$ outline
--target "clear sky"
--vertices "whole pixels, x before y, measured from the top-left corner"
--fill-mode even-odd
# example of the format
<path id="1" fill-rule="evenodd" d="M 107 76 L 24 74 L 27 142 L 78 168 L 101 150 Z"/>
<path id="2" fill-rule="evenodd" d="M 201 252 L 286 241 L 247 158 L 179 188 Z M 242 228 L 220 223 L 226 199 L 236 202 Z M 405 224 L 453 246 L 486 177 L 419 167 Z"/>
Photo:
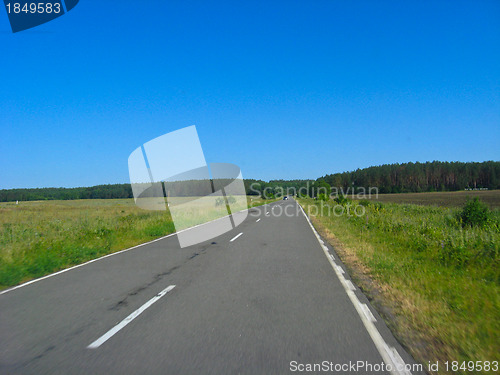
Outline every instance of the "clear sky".
<path id="1" fill-rule="evenodd" d="M 500 160 L 500 1 L 347 1 L 291 0 L 285 1 L 83 0 L 68 14 L 36 28 L 12 34 L 5 9 L 0 9 L 0 188 L 61 186 L 69 187 L 128 182 L 128 156 L 138 146 L 160 135 L 195 124 L 208 162 L 237 163 L 246 178 L 273 179 L 316 178 L 326 174 L 388 163 L 415 161 L 473 161 Z"/>

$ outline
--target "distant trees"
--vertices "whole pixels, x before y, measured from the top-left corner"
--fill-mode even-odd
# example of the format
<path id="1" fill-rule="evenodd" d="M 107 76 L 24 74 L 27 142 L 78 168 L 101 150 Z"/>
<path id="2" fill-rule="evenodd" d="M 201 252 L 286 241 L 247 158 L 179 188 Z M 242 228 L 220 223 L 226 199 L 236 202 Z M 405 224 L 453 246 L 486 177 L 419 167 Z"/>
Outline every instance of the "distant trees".
<path id="1" fill-rule="evenodd" d="M 472 162 L 444 162 L 435 161 L 423 163 L 409 163 L 375 166 L 354 171 L 326 175 L 321 178 L 333 187 L 341 188 L 345 191 L 349 188 L 361 188 L 378 187 L 380 193 L 422 192 L 435 191 L 452 191 L 477 188 L 500 189 L 500 162 L 488 161 L 480 163 Z"/>
<path id="2" fill-rule="evenodd" d="M 53 200 L 65 200 L 88 199 L 92 199 L 133 198 L 132 191 L 130 184 L 114 184 L 112 185 L 101 185 L 90 187 L 66 188 L 45 188 L 23 189 L 12 189 L 0 190 L 0 202 L 14 201 Z"/>
<path id="3" fill-rule="evenodd" d="M 261 180 L 245 179 L 245 188 L 248 195 L 258 195 L 266 198 L 277 197 L 288 195 L 295 195 L 300 193 L 307 194 L 309 185 L 315 181 L 305 180 L 273 180 L 266 182 Z"/>
<path id="4" fill-rule="evenodd" d="M 247 195 L 260 195 L 268 198 L 289 195 L 309 196 L 315 198 L 322 194 L 323 198 L 331 195 L 331 190 L 345 194 L 356 193 L 363 189 L 369 192 L 371 187 L 376 187 L 379 193 L 391 193 L 441 191 L 452 191 L 477 188 L 500 189 L 500 162 L 490 161 L 480 163 L 446 162 L 433 161 L 424 163 L 409 163 L 375 166 L 354 171 L 326 175 L 315 180 L 273 180 L 266 182 L 261 180 L 249 179 L 244 180 L 245 188 Z M 131 184 L 115 184 L 113 185 L 100 185 L 91 187 L 63 188 L 15 189 L 0 190 L 0 202 L 13 201 L 50 200 L 133 198 Z M 165 183 L 165 189 L 170 196 L 202 196 L 211 192 L 211 184 L 206 180 L 193 180 L 189 181 Z M 211 181 L 216 191 L 232 181 L 223 179 Z"/>

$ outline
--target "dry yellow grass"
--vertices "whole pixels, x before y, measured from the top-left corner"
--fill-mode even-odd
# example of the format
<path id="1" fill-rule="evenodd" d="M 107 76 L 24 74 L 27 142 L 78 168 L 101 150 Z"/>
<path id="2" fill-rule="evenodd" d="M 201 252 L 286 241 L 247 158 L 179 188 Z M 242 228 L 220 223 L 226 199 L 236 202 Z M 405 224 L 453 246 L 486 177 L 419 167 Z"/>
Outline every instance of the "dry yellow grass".
<path id="1" fill-rule="evenodd" d="M 456 207 L 461 206 L 465 203 L 467 198 L 472 198 L 477 197 L 491 208 L 500 208 L 500 190 L 484 190 L 482 191 L 467 191 L 445 192 L 406 193 L 392 194 L 379 194 L 377 198 L 374 193 L 370 198 L 371 201 L 376 201 L 384 203 L 400 203 L 407 204 L 432 205 L 446 207 Z M 356 195 L 354 197 L 356 200 Z"/>

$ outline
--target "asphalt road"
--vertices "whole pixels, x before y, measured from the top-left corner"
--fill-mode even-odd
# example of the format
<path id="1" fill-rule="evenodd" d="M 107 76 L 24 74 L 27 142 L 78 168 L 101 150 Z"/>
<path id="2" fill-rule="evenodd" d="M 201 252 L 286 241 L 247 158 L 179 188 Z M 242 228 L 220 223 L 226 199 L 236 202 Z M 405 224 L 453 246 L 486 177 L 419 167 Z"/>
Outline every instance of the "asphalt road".
<path id="1" fill-rule="evenodd" d="M 302 373 L 388 374 L 387 367 L 414 366 L 414 361 L 398 343 L 358 288 L 352 285 L 333 249 L 323 246 L 296 201 L 287 200 L 251 209 L 246 220 L 233 230 L 207 242 L 181 249 L 175 235 L 105 258 L 0 294 L 0 374 L 281 374 Z"/>

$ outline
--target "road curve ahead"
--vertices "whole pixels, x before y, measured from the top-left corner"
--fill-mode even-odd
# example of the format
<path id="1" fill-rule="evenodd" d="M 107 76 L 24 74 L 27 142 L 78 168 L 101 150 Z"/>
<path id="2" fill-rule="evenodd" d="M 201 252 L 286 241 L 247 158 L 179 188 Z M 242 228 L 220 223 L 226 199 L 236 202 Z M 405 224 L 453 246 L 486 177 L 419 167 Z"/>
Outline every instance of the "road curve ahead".
<path id="1" fill-rule="evenodd" d="M 233 230 L 207 242 L 181 249 L 175 235 L 134 248 L 0 294 L 0 374 L 276 374 L 313 373 L 408 374 L 402 367 L 412 367 L 415 363 L 396 341 L 361 292 L 350 281 L 334 251 L 321 241 L 294 199 L 250 209 L 247 220 Z M 411 374 L 421 373 L 413 368 Z"/>

